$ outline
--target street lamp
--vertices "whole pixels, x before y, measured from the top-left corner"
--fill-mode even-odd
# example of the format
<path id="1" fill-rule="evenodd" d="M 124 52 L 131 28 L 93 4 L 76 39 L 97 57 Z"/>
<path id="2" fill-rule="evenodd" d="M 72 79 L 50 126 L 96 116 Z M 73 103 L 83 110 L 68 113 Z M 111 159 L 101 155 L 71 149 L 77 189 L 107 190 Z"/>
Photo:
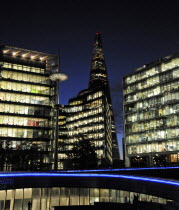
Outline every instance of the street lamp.
<path id="1" fill-rule="evenodd" d="M 56 82 L 56 97 L 55 104 L 56 112 L 55 131 L 55 135 L 54 142 L 55 140 L 54 149 L 54 170 L 58 170 L 58 120 L 59 112 L 58 108 L 59 100 L 59 82 L 60 82 L 64 81 L 68 79 L 68 76 L 66 74 L 62 73 L 59 72 L 59 68 L 58 67 L 57 72 L 52 73 L 49 77 L 52 81 Z"/>

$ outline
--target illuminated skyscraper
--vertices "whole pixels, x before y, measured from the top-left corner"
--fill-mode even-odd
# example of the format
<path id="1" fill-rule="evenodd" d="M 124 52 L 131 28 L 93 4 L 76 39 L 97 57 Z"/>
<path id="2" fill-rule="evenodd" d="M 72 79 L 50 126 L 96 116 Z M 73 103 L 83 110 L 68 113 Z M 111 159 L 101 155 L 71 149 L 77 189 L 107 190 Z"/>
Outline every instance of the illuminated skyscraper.
<path id="1" fill-rule="evenodd" d="M 61 109 L 62 113 L 59 120 L 60 128 L 59 145 L 59 159 L 64 160 L 62 159 L 68 158 L 67 155 L 73 147 L 77 141 L 83 138 L 87 141 L 89 141 L 95 145 L 98 158 L 98 165 L 112 165 L 113 160 L 119 160 L 119 152 L 118 147 L 112 107 L 109 85 L 104 57 L 103 53 L 101 35 L 100 33 L 97 33 L 95 39 L 94 47 L 92 55 L 91 71 L 90 72 L 89 86 L 87 90 L 82 90 L 77 96 L 69 100 L 69 105 L 65 106 Z M 63 160 L 62 162 L 61 168 L 63 168 Z"/>
<path id="2" fill-rule="evenodd" d="M 112 152 L 113 160 L 119 160 L 119 150 L 117 140 L 116 130 L 112 104 L 111 98 L 110 89 L 107 72 L 106 63 L 105 65 L 105 60 L 103 52 L 103 45 L 101 35 L 101 33 L 97 32 L 99 33 L 96 33 L 93 51 L 92 55 L 92 59 L 90 75 L 89 88 L 92 89 L 98 88 L 103 89 L 104 92 L 107 98 L 108 104 L 109 102 L 109 106 L 111 117 L 111 122 L 112 140 Z"/>
<path id="3" fill-rule="evenodd" d="M 124 109 L 125 131 L 125 161 L 127 166 L 158 166 L 170 164 L 179 164 L 179 84 L 179 54 L 176 53 L 136 69 L 135 73 L 129 75 L 124 78 Z"/>
<path id="4" fill-rule="evenodd" d="M 57 82 L 53 77 L 58 74 L 58 56 L 24 49 L 8 46 L 0 46 L 0 151 L 1 155 L 0 156 L 1 162 L 0 164 L 1 170 L 28 170 L 49 169 L 53 167 L 55 156 L 54 157 L 55 149 L 55 138 L 54 133 L 55 127 L 54 120 L 56 116 L 56 113 L 53 108 L 57 101 Z"/>

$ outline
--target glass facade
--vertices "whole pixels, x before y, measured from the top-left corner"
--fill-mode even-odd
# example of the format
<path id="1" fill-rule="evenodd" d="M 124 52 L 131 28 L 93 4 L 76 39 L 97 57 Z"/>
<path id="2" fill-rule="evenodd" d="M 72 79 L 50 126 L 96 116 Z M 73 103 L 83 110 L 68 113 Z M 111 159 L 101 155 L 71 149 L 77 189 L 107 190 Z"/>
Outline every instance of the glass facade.
<path id="1" fill-rule="evenodd" d="M 105 96 L 104 92 L 101 90 L 87 90 L 81 91 L 79 95 L 75 98 L 71 99 L 68 106 L 64 106 L 60 111 L 59 120 L 59 154 L 60 162 L 63 162 L 67 157 L 66 153 L 69 153 L 72 149 L 77 141 L 82 137 L 91 142 L 95 146 L 98 159 L 98 164 L 100 164 L 102 159 L 106 159 L 110 164 L 112 161 L 112 155 L 111 126 L 111 118 L 110 114 L 109 105 Z M 60 167 L 63 169 L 63 164 L 61 163 Z"/>
<path id="2" fill-rule="evenodd" d="M 125 77 L 124 80 L 124 109 L 125 131 L 125 149 L 127 165 L 134 166 L 145 166 L 143 165 L 157 166 L 178 163 L 177 155 L 179 151 L 179 114 L 178 116 L 179 108 L 179 55 L 175 54 L 139 68 L 135 73 Z"/>
<path id="3" fill-rule="evenodd" d="M 131 192 L 127 191 L 111 189 L 91 188 L 78 188 L 56 187 L 51 188 L 25 188 L 21 189 L 1 190 L 0 193 L 0 210 L 28 210 L 29 204 L 33 210 L 51 210 L 53 206 L 64 206 L 85 205 L 94 205 L 94 202 L 103 202 L 126 203 L 128 202 L 133 203 L 135 192 Z M 153 202 L 165 204 L 169 201 L 164 198 L 154 196 L 145 194 L 138 194 L 139 198 L 139 201 Z"/>
<path id="4" fill-rule="evenodd" d="M 107 68 L 105 62 L 105 60 L 103 50 L 103 44 L 100 32 L 98 32 L 95 37 L 94 46 L 92 54 L 91 69 L 90 73 L 89 86 L 90 89 L 94 89 L 97 87 L 103 89 L 106 96 L 110 111 L 111 119 L 110 125 L 112 144 L 112 157 L 114 163 L 114 160 L 117 164 L 118 165 L 120 157 L 119 155 L 119 151 L 117 139 L 115 121 L 113 112 L 112 99 L 111 101 L 110 87 L 108 79 Z M 107 125 L 109 125 L 108 122 Z"/>
<path id="5" fill-rule="evenodd" d="M 1 163 L 1 170 L 18 170 L 14 165 L 12 159 L 16 157 L 17 152 L 24 150 L 28 153 L 29 151 L 38 154 L 38 160 L 36 161 L 36 165 L 44 165 L 46 169 L 51 167 L 53 161 L 52 161 L 51 156 L 53 152 L 52 120 L 53 116 L 52 111 L 52 106 L 55 102 L 55 93 L 56 83 L 50 80 L 49 77 L 57 63 L 57 56 L 8 46 L 1 46 L 0 49 L 0 150 L 5 153 L 6 157 Z M 38 166 L 34 169 L 38 170 Z M 30 160 L 26 161 L 30 163 Z"/>

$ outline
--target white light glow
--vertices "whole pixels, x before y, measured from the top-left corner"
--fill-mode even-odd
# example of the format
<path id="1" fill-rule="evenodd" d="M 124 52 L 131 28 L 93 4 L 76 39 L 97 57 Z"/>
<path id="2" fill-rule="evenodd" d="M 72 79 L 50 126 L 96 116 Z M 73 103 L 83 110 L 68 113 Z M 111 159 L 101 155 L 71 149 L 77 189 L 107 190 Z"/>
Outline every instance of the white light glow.
<path id="1" fill-rule="evenodd" d="M 9 50 L 3 50 L 4 55 L 5 54 L 9 52 Z"/>
<path id="2" fill-rule="evenodd" d="M 46 60 L 44 59 L 48 57 L 49 56 L 43 56 L 45 57 L 40 57 L 41 62 L 42 60 Z"/>
<path id="3" fill-rule="evenodd" d="M 13 52 L 12 54 L 14 57 L 17 53 L 18 52 Z"/>
<path id="4" fill-rule="evenodd" d="M 54 81 L 64 81 L 68 79 L 68 76 L 65 74 L 59 73 L 55 73 L 51 75 L 50 74 L 50 79 Z"/>
<path id="5" fill-rule="evenodd" d="M 31 56 L 31 59 L 34 59 L 35 57 L 35 55 Z"/>

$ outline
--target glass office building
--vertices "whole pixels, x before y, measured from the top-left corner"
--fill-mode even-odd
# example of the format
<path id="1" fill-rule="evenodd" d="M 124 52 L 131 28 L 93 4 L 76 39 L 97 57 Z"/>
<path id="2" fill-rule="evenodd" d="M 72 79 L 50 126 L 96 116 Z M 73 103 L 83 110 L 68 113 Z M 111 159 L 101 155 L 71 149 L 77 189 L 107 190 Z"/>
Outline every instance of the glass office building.
<path id="1" fill-rule="evenodd" d="M 52 107 L 56 102 L 56 82 L 49 79 L 49 76 L 58 69 L 58 57 L 54 55 L 8 46 L 0 46 L 0 130 L 1 170 L 11 170 L 48 169 L 52 167 L 53 160 L 53 156 L 52 154 L 54 149 L 53 142 L 53 128 L 52 124 L 53 120 L 53 111 Z M 16 165 L 19 161 L 19 166 Z M 23 165 L 24 168 L 19 168 Z M 21 153 L 21 159 L 19 159 Z"/>
<path id="2" fill-rule="evenodd" d="M 59 116 L 60 131 L 59 138 L 59 157 L 63 163 L 63 159 L 68 158 L 67 155 L 72 149 L 78 140 L 82 138 L 91 143 L 95 146 L 98 159 L 99 166 L 104 159 L 110 164 L 112 163 L 112 140 L 111 121 L 110 108 L 105 94 L 103 90 L 99 89 L 93 90 L 88 89 L 80 92 L 77 97 L 73 98 L 69 100 L 69 105 L 62 108 L 62 112 Z M 65 112 L 65 120 L 63 117 Z M 59 167 L 63 168 L 63 164 Z"/>
<path id="3" fill-rule="evenodd" d="M 66 173 L 62 172 L 12 172 L 6 173 L 4 172 L 0 174 L 0 210 L 27 210 L 31 209 L 36 210 L 49 210 L 56 206 L 80 206 L 85 206 L 99 204 L 105 202 L 105 205 L 112 205 L 112 203 L 126 203 L 131 204 L 135 203 L 135 196 L 138 195 L 138 201 L 146 202 L 144 207 L 150 204 L 147 202 L 165 204 L 172 201 L 173 206 L 178 204 L 179 199 L 178 182 L 173 180 L 167 180 L 155 177 L 156 171 L 163 171 L 167 172 L 172 171 L 176 173 L 179 169 L 165 169 L 160 168 L 156 169 L 149 169 L 155 178 L 145 177 L 143 175 L 150 171 L 146 169 L 138 169 L 138 176 L 135 176 L 136 170 L 132 169 L 129 171 L 125 169 L 117 171 L 116 170 L 97 170 L 85 171 L 75 171 Z M 125 209 L 130 209 L 131 206 Z"/>
<path id="4" fill-rule="evenodd" d="M 137 193 L 128 191 L 112 189 L 94 188 L 82 188 L 60 187 L 53 187 L 49 188 L 28 188 L 18 189 L 0 190 L 0 210 L 28 210 L 28 204 L 30 201 L 32 210 L 51 210 L 55 206 L 84 206 L 93 205 L 97 202 L 116 203 L 133 203 L 133 199 L 136 194 Z M 151 195 L 143 194 L 139 194 L 139 201 L 148 202 L 152 202 L 156 203 L 165 204 L 171 200 L 160 197 Z"/>
<path id="5" fill-rule="evenodd" d="M 67 155 L 81 137 L 94 144 L 96 148 L 96 152 L 98 157 L 98 165 L 103 164 L 104 162 L 108 165 L 112 165 L 114 160 L 119 160 L 119 152 L 113 113 L 109 84 L 103 51 L 101 35 L 100 33 L 96 33 L 93 51 L 92 55 L 91 68 L 90 72 L 89 85 L 88 89 L 82 90 L 76 97 L 69 99 L 69 105 L 61 106 L 60 111 L 61 112 L 59 122 L 59 159 L 61 163 L 60 168 L 62 169 L 66 167 L 62 163 L 67 159 L 68 159 L 68 155 Z"/>
<path id="6" fill-rule="evenodd" d="M 176 54 L 163 58 L 147 65 L 145 65 L 140 68 L 136 69 L 135 73 L 133 73 L 125 77 L 123 82 L 124 108 L 125 134 L 125 157 L 127 166 L 146 166 L 144 165 L 154 166 L 172 164 L 179 164 L 179 55 L 177 52 Z"/>

